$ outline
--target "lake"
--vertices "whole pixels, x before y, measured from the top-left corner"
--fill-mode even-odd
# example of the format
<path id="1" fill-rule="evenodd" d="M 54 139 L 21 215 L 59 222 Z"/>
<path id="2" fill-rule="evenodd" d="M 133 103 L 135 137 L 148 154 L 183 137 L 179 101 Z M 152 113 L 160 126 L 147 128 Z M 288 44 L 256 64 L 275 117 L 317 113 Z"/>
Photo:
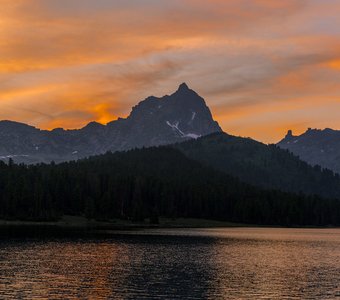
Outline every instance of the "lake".
<path id="1" fill-rule="evenodd" d="M 65 238 L 47 236 L 36 238 L 1 238 L 0 243 L 0 299 L 172 299 L 332 299 L 340 297 L 340 229 L 285 229 L 263 228 L 220 228 L 216 229 L 164 229 L 112 232 L 103 235 L 83 237 L 74 236 Z"/>

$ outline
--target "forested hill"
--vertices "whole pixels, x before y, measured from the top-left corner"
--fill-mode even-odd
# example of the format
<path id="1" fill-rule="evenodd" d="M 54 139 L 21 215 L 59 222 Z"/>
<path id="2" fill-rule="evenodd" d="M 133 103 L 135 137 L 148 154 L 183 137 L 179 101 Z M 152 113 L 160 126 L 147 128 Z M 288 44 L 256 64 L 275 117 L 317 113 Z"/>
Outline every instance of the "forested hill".
<path id="1" fill-rule="evenodd" d="M 118 218 L 140 220 L 148 218 L 156 224 L 159 216 L 205 218 L 255 224 L 298 225 L 340 225 L 340 204 L 339 200 L 323 199 L 313 196 L 304 196 L 275 191 L 266 191 L 243 183 L 223 173 L 202 165 L 188 158 L 179 151 L 169 147 L 161 147 L 128 151 L 124 153 L 107 154 L 75 162 L 46 165 L 34 165 L 30 166 L 0 163 L 0 214 L 2 218 L 41 220 L 58 219 L 62 214 L 84 215 L 90 218 L 103 219 Z"/>
<path id="2" fill-rule="evenodd" d="M 340 199 L 340 180 L 339 175 L 335 174 L 331 171 L 317 166 L 313 167 L 302 161 L 296 156 L 292 154 L 287 150 L 281 149 L 275 145 L 266 145 L 248 138 L 244 138 L 232 136 L 225 133 L 217 133 L 192 141 L 190 141 L 175 145 L 175 148 L 180 150 L 187 156 L 192 159 L 236 177 L 247 183 L 265 188 L 277 189 L 289 192 L 302 193 L 313 195 L 316 194 L 325 197 Z"/>

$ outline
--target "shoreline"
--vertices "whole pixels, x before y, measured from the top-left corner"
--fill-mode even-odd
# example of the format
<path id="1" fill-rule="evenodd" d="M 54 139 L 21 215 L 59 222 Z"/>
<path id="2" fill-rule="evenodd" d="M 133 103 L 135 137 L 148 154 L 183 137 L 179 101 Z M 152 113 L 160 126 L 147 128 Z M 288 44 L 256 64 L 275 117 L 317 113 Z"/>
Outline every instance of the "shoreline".
<path id="1" fill-rule="evenodd" d="M 291 226 L 269 225 L 252 224 L 236 223 L 206 219 L 186 218 L 178 218 L 174 219 L 168 218 L 160 218 L 159 224 L 151 224 L 147 221 L 143 222 L 135 222 L 127 220 L 115 219 L 106 221 L 90 220 L 84 217 L 78 216 L 70 216 L 66 215 L 57 221 L 32 221 L 10 220 L 6 220 L 0 219 L 0 229 L 11 228 L 48 228 L 77 230 L 90 231 L 120 230 L 153 229 L 181 229 L 188 228 L 192 229 L 207 228 L 247 228 L 251 227 L 256 228 L 290 228 L 321 229 L 340 228 L 335 226 Z"/>
<path id="2" fill-rule="evenodd" d="M 220 221 L 204 219 L 186 218 L 179 218 L 175 219 L 165 218 L 160 218 L 159 224 L 152 224 L 146 221 L 144 222 L 135 222 L 127 220 L 115 219 L 106 221 L 90 220 L 84 217 L 74 216 L 63 216 L 59 221 L 32 221 L 10 220 L 6 220 L 0 219 L 0 228 L 9 227 L 52 227 L 59 228 L 82 229 L 103 229 L 101 230 L 110 229 L 139 229 L 174 228 L 207 228 L 240 227 L 250 227 L 249 225 L 243 224 Z"/>

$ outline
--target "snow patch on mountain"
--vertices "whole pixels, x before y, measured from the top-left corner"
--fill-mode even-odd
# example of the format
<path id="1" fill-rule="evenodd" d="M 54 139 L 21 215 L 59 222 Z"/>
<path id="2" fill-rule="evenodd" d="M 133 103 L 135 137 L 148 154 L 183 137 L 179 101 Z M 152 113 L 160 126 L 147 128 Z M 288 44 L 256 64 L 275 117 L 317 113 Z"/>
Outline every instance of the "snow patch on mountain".
<path id="1" fill-rule="evenodd" d="M 175 131 L 183 138 L 189 137 L 190 138 L 196 139 L 202 136 L 200 135 L 198 135 L 194 133 L 187 133 L 187 134 L 183 132 L 183 131 L 178 128 L 179 124 L 179 123 L 177 120 L 176 122 L 172 124 L 168 121 L 166 121 L 166 124 L 169 126 Z"/>
<path id="2" fill-rule="evenodd" d="M 195 139 L 196 139 L 202 136 L 200 135 L 198 135 L 193 133 L 189 133 L 184 136 L 189 137 Z"/>

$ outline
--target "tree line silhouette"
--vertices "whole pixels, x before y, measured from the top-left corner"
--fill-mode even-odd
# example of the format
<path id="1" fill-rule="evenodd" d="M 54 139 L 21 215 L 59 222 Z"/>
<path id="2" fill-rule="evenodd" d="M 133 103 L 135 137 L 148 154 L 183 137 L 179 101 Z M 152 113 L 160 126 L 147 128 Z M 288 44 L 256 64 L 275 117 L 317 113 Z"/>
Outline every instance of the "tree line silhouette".
<path id="1" fill-rule="evenodd" d="M 57 164 L 19 165 L 10 160 L 8 164 L 0 162 L 0 217 L 7 219 L 34 220 L 56 220 L 63 215 L 81 215 L 91 219 L 104 220 L 118 218 L 139 221 L 149 220 L 153 223 L 157 223 L 160 216 L 174 218 L 183 217 L 211 219 L 253 224 L 294 226 L 295 225 L 314 225 L 319 226 L 340 224 L 340 201 L 336 199 L 324 199 L 317 196 L 289 193 L 276 190 L 266 190 L 246 184 L 235 178 L 188 158 L 181 152 L 170 147 L 155 147 L 146 149 L 133 150 L 126 152 L 108 153 L 74 162 L 68 162 Z"/>

